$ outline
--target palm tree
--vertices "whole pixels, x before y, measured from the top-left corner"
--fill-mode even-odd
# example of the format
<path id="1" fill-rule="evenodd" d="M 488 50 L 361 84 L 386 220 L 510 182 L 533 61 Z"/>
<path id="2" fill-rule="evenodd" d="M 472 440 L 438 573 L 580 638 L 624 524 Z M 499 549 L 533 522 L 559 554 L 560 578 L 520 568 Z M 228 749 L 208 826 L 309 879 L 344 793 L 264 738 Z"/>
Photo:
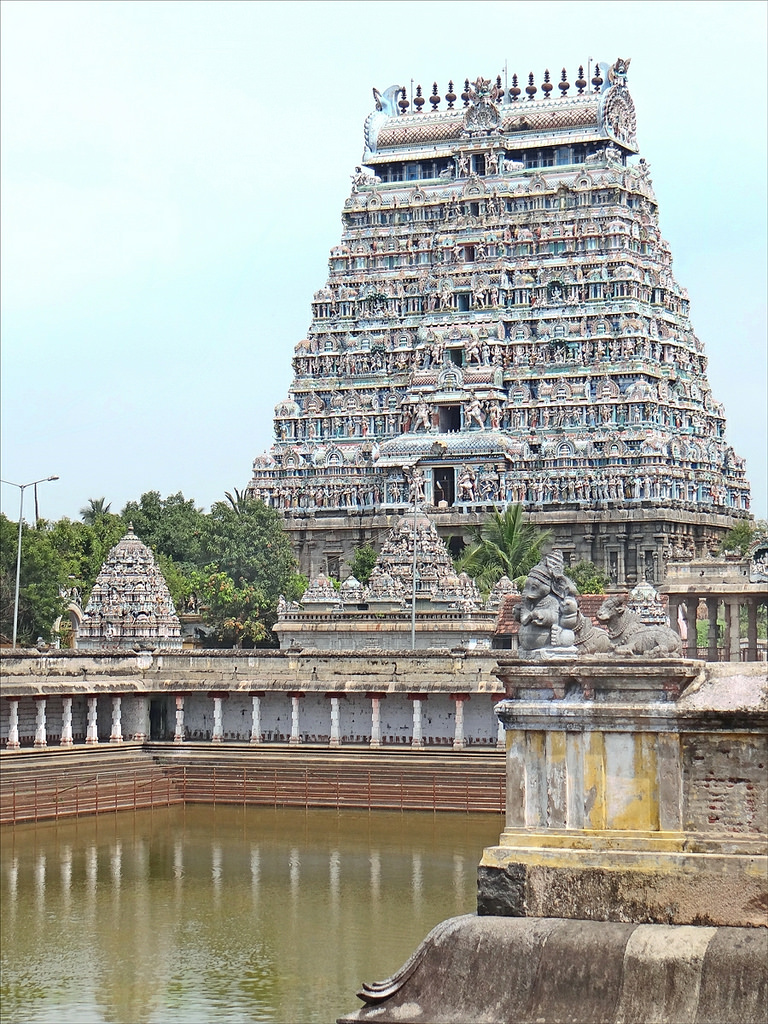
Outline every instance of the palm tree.
<path id="1" fill-rule="evenodd" d="M 234 495 L 228 491 L 225 492 L 225 496 L 231 508 L 240 516 L 247 508 L 252 499 L 247 495 L 246 491 L 241 491 L 234 487 Z"/>
<path id="2" fill-rule="evenodd" d="M 111 508 L 111 502 L 107 503 L 105 497 L 95 499 L 90 498 L 87 505 L 82 507 L 79 511 L 82 521 L 88 525 L 93 526 L 99 519 L 108 514 Z"/>
<path id="3" fill-rule="evenodd" d="M 471 528 L 472 539 L 470 544 L 456 561 L 455 566 L 458 572 L 465 572 L 476 581 L 481 590 L 488 592 L 503 575 L 516 582 L 520 581 L 541 558 L 541 548 L 551 539 L 551 531 L 542 529 L 524 520 L 522 505 L 509 505 L 503 511 L 495 510 L 481 525 Z"/>

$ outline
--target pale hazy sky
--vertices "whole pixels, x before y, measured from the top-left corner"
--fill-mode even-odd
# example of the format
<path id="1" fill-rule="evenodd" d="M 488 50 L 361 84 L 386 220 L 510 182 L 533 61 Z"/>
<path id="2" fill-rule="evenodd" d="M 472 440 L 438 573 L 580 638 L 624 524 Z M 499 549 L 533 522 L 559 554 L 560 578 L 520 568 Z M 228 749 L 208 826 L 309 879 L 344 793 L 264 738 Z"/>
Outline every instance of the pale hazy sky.
<path id="1" fill-rule="evenodd" d="M 766 5 L 761 2 L 444 2 L 65 2 L 6 0 L 2 7 L 2 477 L 22 483 L 55 473 L 61 480 L 40 487 L 41 515 L 75 517 L 88 498 L 106 496 L 116 510 L 145 491 L 183 492 L 204 507 L 248 482 L 253 458 L 271 444 L 273 406 L 288 393 L 293 349 L 309 328 L 311 296 L 325 281 L 329 249 L 340 240 L 340 212 L 363 147 L 363 122 L 372 107 L 371 88 L 413 83 L 446 92 L 448 80 L 508 74 L 567 70 L 572 83 L 579 63 L 631 58 L 629 85 L 637 109 L 640 150 L 649 163 L 678 282 L 690 292 L 693 325 L 705 344 L 713 393 L 726 407 L 729 443 L 747 459 L 755 515 L 766 516 Z M 19 490 L 2 487 L 2 509 L 16 519 Z"/>

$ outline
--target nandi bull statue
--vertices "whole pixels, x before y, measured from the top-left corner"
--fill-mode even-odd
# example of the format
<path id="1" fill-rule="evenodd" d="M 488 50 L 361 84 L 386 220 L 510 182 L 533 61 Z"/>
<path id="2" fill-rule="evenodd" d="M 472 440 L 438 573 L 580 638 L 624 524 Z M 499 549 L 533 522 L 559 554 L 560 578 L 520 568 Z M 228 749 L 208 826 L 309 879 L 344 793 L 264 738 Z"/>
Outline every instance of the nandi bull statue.
<path id="1" fill-rule="evenodd" d="M 657 624 L 649 625 L 644 623 L 637 614 L 629 609 L 625 598 L 619 595 L 610 595 L 603 603 L 597 613 L 598 620 L 605 625 L 615 654 L 648 657 L 682 657 L 682 639 L 669 626 Z"/>

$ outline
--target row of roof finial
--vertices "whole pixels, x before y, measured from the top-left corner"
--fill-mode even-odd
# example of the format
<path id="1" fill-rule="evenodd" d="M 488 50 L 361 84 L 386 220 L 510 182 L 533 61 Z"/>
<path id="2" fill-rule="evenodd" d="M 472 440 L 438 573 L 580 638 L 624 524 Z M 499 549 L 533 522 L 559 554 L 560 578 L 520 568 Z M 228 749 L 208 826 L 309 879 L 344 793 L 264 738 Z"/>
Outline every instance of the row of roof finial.
<path id="1" fill-rule="evenodd" d="M 464 89 L 460 96 L 455 95 L 453 81 L 449 81 L 448 92 L 441 98 L 435 81 L 431 95 L 428 98 L 433 111 L 437 111 L 442 98 L 447 102 L 449 111 L 453 109 L 457 99 L 461 99 L 465 108 L 469 106 L 472 94 L 470 90 L 470 81 L 467 77 L 464 84 Z M 495 102 L 503 101 L 505 92 L 498 74 L 495 85 L 489 89 L 489 98 Z M 507 91 L 511 102 L 518 102 L 523 91 L 519 84 L 518 76 L 515 72 L 512 77 L 512 87 Z M 584 74 L 584 68 L 580 64 L 578 74 L 574 84 L 578 91 L 578 95 L 584 95 L 588 84 Z M 415 112 L 421 113 L 427 99 L 423 94 L 422 86 L 418 84 L 413 102 Z M 541 88 L 545 99 L 549 99 L 550 95 L 554 88 L 550 75 L 550 71 L 546 68 Z M 524 90 L 528 100 L 533 100 L 538 90 L 534 78 L 534 72 L 528 74 L 528 83 Z M 597 64 L 594 75 L 591 80 L 592 92 L 599 93 L 604 82 Z M 563 96 L 567 95 L 570 85 L 565 67 L 557 86 Z M 410 103 L 407 97 L 406 89 L 402 88 L 398 104 L 401 114 L 407 113 Z"/>

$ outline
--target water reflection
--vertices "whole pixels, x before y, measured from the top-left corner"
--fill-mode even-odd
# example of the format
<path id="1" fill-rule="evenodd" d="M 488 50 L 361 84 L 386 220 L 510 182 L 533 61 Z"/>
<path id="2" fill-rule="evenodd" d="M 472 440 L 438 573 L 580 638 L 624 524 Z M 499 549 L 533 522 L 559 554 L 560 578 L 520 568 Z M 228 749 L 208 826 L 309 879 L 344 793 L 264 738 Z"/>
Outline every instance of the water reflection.
<path id="1" fill-rule="evenodd" d="M 2 830 L 1 938 L 3 1024 L 56 1024 L 92 1021 L 196 1024 L 207 1022 L 328 1022 L 356 1005 L 354 993 L 362 981 L 383 978 L 401 965 L 428 930 L 441 919 L 474 909 L 476 867 L 482 847 L 498 840 L 500 817 L 446 815 L 178 807 L 159 810 Z"/>

